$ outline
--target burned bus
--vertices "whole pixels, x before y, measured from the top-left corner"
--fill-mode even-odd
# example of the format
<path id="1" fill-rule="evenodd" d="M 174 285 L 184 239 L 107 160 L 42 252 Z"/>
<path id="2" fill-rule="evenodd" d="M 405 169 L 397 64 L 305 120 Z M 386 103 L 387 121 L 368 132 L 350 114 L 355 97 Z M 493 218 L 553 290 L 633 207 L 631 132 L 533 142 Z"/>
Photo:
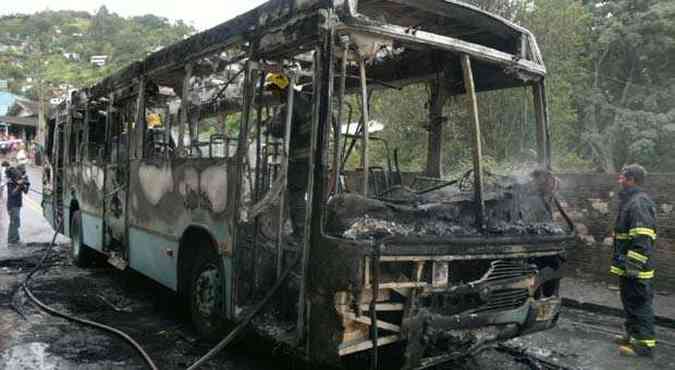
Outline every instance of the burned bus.
<path id="1" fill-rule="evenodd" d="M 559 281 L 566 247 L 574 242 L 574 230 L 555 195 L 555 179 L 551 174 L 544 64 L 534 36 L 526 29 L 474 7 L 452 0 L 271 0 L 252 11 L 158 51 L 89 87 L 72 93 L 50 122 L 46 146 L 44 213 L 53 225 L 72 239 L 72 260 L 84 267 L 97 255 L 104 255 L 115 268 L 136 270 L 174 291 L 189 310 L 195 330 L 206 338 L 221 338 L 231 324 L 243 321 L 262 300 L 271 300 L 250 322 L 250 327 L 311 361 L 339 365 L 350 358 L 370 356 L 376 365 L 379 352 L 401 347 L 399 365 L 406 369 L 426 368 L 479 350 L 488 344 L 553 327 L 560 313 Z M 457 180 L 417 176 L 412 182 L 398 170 L 396 155 L 387 166 L 372 166 L 369 149 L 378 144 L 369 132 L 370 94 L 380 90 L 440 82 L 446 94 L 465 97 L 469 113 L 466 128 L 474 164 Z M 534 111 L 533 142 L 539 165 L 525 181 L 507 176 L 485 178 L 477 93 L 517 87 L 528 91 Z M 295 106 L 305 103 L 304 132 L 307 148 L 302 172 L 292 160 L 298 119 Z M 289 205 L 289 182 L 301 183 L 302 233 L 295 234 L 291 222 L 299 207 Z M 272 94 L 265 83 L 271 74 L 286 76 L 288 82 L 282 94 Z M 358 141 L 359 167 L 348 172 L 344 166 Z M 357 131 L 341 132 L 352 112 L 362 124 Z M 430 145 L 430 158 L 441 159 L 438 146 Z M 276 135 L 271 122 L 283 122 Z"/>

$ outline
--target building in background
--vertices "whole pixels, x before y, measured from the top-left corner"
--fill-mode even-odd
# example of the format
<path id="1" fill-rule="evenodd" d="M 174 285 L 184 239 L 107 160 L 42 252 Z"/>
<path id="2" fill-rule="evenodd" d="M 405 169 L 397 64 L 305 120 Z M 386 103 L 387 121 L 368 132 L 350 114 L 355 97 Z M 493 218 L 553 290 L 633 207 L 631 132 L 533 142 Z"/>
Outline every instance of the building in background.
<path id="1" fill-rule="evenodd" d="M 107 55 L 95 55 L 90 57 L 90 63 L 98 66 L 101 67 L 105 66 L 107 61 L 108 57 Z"/>
<path id="2" fill-rule="evenodd" d="M 0 91 L 0 134 L 7 135 L 12 135 L 19 139 L 28 140 L 32 140 L 35 136 L 38 124 L 39 103 L 21 96 L 16 95 L 6 91 Z"/>

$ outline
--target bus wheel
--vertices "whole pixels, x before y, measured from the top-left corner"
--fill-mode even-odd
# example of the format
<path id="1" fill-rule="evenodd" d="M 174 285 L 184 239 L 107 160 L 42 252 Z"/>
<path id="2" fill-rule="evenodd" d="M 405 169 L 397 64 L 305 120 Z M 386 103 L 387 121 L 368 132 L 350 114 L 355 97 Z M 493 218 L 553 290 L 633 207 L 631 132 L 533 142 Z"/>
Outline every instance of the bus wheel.
<path id="1" fill-rule="evenodd" d="M 189 292 L 191 320 L 199 336 L 207 340 L 214 341 L 221 339 L 224 332 L 227 326 L 227 322 L 224 318 L 221 310 L 223 299 L 222 279 L 224 275 L 218 262 L 219 258 L 215 251 L 209 248 L 198 248 L 190 279 L 190 288 Z"/>
<path id="2" fill-rule="evenodd" d="M 94 251 L 82 243 L 82 227 L 80 211 L 75 211 L 71 220 L 70 233 L 71 231 L 71 255 L 73 264 L 79 267 L 86 267 L 90 266 L 94 258 Z"/>

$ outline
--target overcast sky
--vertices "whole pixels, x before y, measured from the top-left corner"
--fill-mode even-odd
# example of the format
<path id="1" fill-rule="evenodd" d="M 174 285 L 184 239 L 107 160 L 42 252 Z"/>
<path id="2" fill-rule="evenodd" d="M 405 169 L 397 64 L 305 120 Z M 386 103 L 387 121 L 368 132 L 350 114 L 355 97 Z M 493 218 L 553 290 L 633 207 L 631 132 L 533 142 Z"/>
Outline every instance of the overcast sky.
<path id="1" fill-rule="evenodd" d="M 28 14 L 45 10 L 81 10 L 93 13 L 102 5 L 106 6 L 108 10 L 124 17 L 151 14 L 168 18 L 172 20 L 181 19 L 201 30 L 212 27 L 255 7 L 265 2 L 266 0 L 136 0 L 20 0 L 0 0 L 0 15 L 19 13 Z"/>

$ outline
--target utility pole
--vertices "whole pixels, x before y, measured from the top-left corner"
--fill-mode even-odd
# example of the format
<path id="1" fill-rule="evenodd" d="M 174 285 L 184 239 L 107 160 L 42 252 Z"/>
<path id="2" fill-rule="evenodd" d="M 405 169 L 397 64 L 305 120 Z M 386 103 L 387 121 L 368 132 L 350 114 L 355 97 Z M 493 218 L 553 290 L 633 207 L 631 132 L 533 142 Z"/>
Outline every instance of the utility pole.
<path id="1" fill-rule="evenodd" d="M 45 102 L 44 90 L 44 86 L 41 73 L 37 80 L 38 86 L 39 112 L 38 113 L 38 125 L 36 131 L 36 135 L 35 140 L 39 146 L 43 146 L 45 137 L 46 123 L 46 112 L 47 108 Z"/>

